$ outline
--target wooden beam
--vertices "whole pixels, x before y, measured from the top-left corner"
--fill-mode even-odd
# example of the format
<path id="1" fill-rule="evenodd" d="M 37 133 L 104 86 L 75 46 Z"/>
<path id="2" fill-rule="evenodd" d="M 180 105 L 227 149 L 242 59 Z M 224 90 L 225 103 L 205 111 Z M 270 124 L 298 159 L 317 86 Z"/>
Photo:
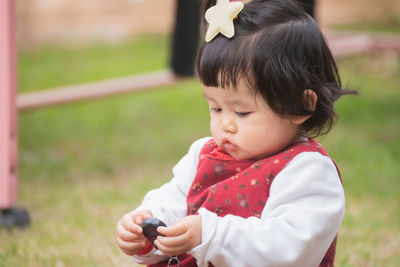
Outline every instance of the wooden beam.
<path id="1" fill-rule="evenodd" d="M 17 98 L 17 106 L 19 111 L 23 111 L 61 104 L 90 99 L 104 97 L 117 94 L 143 90 L 150 88 L 168 85 L 175 83 L 178 79 L 169 69 L 157 72 L 149 73 L 107 80 L 91 83 L 82 84 L 62 87 L 42 90 L 29 93 L 20 94 Z"/>
<path id="2" fill-rule="evenodd" d="M 324 33 L 327 38 L 330 47 L 333 53 L 336 57 L 340 57 L 345 56 L 350 54 L 373 51 L 377 51 L 380 52 L 385 51 L 389 51 L 400 52 L 400 37 L 394 34 L 380 33 L 363 33 L 351 31 L 336 31 L 324 30 Z"/>
<path id="3" fill-rule="evenodd" d="M 361 53 L 369 51 L 372 47 L 372 43 L 371 39 L 367 36 L 363 35 L 355 35 L 353 36 L 330 36 L 327 38 L 328 44 L 331 50 L 333 55 L 337 58 L 339 57 L 343 57 L 348 55 Z"/>

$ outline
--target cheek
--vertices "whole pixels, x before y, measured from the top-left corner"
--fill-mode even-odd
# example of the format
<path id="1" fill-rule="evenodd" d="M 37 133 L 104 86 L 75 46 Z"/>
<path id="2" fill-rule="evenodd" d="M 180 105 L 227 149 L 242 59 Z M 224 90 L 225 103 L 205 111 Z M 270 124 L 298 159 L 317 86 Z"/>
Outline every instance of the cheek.
<path id="1" fill-rule="evenodd" d="M 210 119 L 210 129 L 213 136 L 217 133 L 217 128 L 218 124 L 215 119 L 211 118 Z"/>
<path id="2" fill-rule="evenodd" d="M 243 144 L 244 145 L 250 148 L 255 150 L 259 149 L 261 144 L 268 142 L 269 138 L 270 138 L 271 130 L 264 121 L 257 121 L 254 123 L 243 125 L 242 126 L 240 132 Z"/>
<path id="3" fill-rule="evenodd" d="M 267 136 L 267 131 L 264 129 L 259 127 L 257 128 L 246 127 L 245 129 L 244 127 L 242 132 L 241 130 L 241 135 L 244 142 L 245 143 L 251 147 L 258 146 L 261 140 L 265 140 Z"/>

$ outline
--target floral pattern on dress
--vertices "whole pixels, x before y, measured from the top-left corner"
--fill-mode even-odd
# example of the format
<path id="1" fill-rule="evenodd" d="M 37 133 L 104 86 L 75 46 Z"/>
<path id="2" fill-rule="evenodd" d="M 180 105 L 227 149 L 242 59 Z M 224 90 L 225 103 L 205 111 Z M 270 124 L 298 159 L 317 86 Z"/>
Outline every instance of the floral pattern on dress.
<path id="1" fill-rule="evenodd" d="M 282 169 L 297 155 L 306 151 L 315 151 L 325 155 L 327 154 L 318 143 L 312 139 L 307 142 L 300 142 L 293 145 L 281 152 L 262 159 L 253 161 L 247 160 L 235 160 L 223 151 L 219 149 L 214 140 L 210 140 L 202 149 L 199 156 L 199 163 L 196 176 L 194 180 L 188 195 L 188 214 L 195 214 L 199 208 L 203 207 L 215 213 L 219 216 L 224 216 L 228 214 L 236 215 L 246 218 L 252 216 L 259 218 L 268 200 L 270 188 L 275 178 Z"/>

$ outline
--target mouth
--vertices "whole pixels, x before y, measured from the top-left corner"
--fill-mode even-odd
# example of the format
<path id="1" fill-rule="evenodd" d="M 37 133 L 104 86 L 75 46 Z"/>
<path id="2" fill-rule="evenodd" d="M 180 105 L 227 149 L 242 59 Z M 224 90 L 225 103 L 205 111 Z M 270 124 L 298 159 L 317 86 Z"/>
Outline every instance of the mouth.
<path id="1" fill-rule="evenodd" d="M 228 140 L 227 139 L 223 139 L 222 142 L 222 149 L 224 149 L 226 151 L 231 151 L 236 149 L 237 147 L 238 146 L 232 143 Z"/>

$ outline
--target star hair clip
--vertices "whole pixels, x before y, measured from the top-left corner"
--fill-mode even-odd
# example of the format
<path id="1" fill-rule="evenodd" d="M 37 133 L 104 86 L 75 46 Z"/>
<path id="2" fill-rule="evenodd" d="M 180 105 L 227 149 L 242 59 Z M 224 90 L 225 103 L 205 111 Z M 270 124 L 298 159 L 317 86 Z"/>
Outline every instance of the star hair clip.
<path id="1" fill-rule="evenodd" d="M 233 21 L 244 7 L 244 3 L 241 1 L 217 0 L 216 4 L 208 9 L 205 14 L 205 18 L 209 25 L 206 34 L 205 42 L 209 42 L 216 36 L 220 33 L 229 38 L 234 37 L 235 31 Z"/>

